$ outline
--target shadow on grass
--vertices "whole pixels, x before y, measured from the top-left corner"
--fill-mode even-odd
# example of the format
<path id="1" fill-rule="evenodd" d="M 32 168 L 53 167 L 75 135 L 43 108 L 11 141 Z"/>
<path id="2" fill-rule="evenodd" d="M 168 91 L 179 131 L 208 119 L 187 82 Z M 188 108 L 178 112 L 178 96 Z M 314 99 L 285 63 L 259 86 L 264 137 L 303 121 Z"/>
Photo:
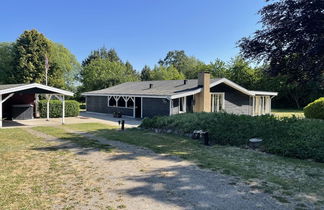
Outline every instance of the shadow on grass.
<path id="1" fill-rule="evenodd" d="M 261 192 L 251 193 L 251 188 L 237 183 L 232 178 L 207 170 L 202 170 L 193 164 L 185 163 L 179 158 L 172 155 L 177 155 L 181 157 L 193 160 L 195 155 L 199 155 L 198 159 L 203 156 L 208 158 L 213 150 L 203 146 L 200 142 L 187 138 L 177 137 L 173 135 L 162 135 L 149 132 L 142 132 L 135 129 L 128 129 L 123 132 L 110 129 L 98 129 L 94 131 L 87 130 L 86 132 L 72 133 L 68 133 L 61 128 L 49 128 L 35 129 L 37 130 L 56 137 L 60 139 L 59 145 L 49 147 L 37 148 L 39 150 L 67 150 L 76 149 L 76 154 L 83 155 L 102 150 L 111 151 L 113 147 L 118 148 L 118 152 L 103 158 L 102 161 L 121 161 L 120 164 L 132 164 L 132 161 L 137 160 L 141 163 L 141 158 L 146 158 L 145 163 L 150 165 L 149 170 L 138 168 L 138 171 L 127 171 L 126 175 L 120 175 L 123 180 L 127 180 L 133 183 L 131 186 L 124 186 L 122 190 L 116 189 L 112 189 L 118 193 L 126 193 L 133 197 L 144 197 L 153 199 L 159 202 L 178 206 L 187 209 L 253 209 L 257 208 L 268 209 L 285 209 L 287 206 L 278 203 L 272 198 Z M 141 147 L 147 147 L 158 153 L 165 153 L 170 155 L 160 155 Z M 106 140 L 115 140 L 107 143 L 103 144 Z M 214 161 L 214 158 L 206 161 Z M 112 167 L 107 170 L 114 170 Z"/>
<path id="2" fill-rule="evenodd" d="M 59 129 L 56 133 L 51 127 L 51 130 L 47 131 L 45 127 L 37 127 L 33 130 L 35 130 L 39 132 L 43 132 L 49 135 L 56 137 L 56 139 L 51 139 L 51 141 L 54 141 L 58 143 L 56 145 L 50 146 L 34 148 L 34 150 L 50 151 L 67 150 L 71 150 L 73 149 L 76 154 L 80 155 L 84 155 L 88 154 L 92 152 L 102 151 L 107 152 L 111 152 L 113 148 L 111 145 L 107 144 L 100 143 L 100 142 L 94 139 L 86 138 L 81 135 L 76 134 L 72 133 L 67 133 L 63 130 Z"/>

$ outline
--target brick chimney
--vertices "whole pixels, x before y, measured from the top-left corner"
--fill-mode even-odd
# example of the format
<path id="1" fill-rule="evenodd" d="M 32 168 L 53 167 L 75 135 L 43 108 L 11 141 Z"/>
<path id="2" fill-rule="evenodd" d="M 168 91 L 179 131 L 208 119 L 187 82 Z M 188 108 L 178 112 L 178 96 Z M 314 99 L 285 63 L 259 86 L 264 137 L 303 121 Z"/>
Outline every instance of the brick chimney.
<path id="1" fill-rule="evenodd" d="M 201 92 L 195 97 L 196 105 L 197 106 L 196 109 L 197 112 L 210 112 L 211 110 L 211 103 L 210 84 L 210 74 L 206 72 L 202 72 L 198 73 L 198 87 L 200 87 L 202 88 L 202 92 Z"/>

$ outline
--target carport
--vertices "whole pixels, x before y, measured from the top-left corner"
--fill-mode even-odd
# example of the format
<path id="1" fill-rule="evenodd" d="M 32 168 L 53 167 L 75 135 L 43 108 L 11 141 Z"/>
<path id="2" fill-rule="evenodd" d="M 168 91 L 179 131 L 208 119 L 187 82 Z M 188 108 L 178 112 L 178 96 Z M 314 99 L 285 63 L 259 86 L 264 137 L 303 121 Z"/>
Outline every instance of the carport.
<path id="1" fill-rule="evenodd" d="M 35 94 L 44 94 L 47 100 L 47 120 L 49 120 L 49 108 L 50 104 L 49 103 L 52 97 L 55 97 L 61 101 L 62 101 L 62 124 L 64 124 L 65 112 L 65 96 L 71 96 L 75 95 L 72 92 L 52 87 L 35 83 L 30 84 L 10 84 L 0 85 L 0 129 L 2 125 L 4 113 L 4 109 L 7 116 L 9 112 L 12 118 L 12 114 L 13 115 L 11 110 L 15 108 L 15 109 L 26 110 L 32 112 L 32 116 L 35 116 L 34 106 L 37 98 Z"/>

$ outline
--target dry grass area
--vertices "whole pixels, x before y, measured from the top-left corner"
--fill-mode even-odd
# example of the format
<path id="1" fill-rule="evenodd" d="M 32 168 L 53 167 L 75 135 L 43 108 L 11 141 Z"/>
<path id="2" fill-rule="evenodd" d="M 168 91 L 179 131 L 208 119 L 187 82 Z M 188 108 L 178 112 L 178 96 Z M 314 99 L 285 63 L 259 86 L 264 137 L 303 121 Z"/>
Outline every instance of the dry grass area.
<path id="1" fill-rule="evenodd" d="M 272 114 L 276 116 L 281 118 L 286 117 L 294 117 L 292 116 L 299 118 L 303 118 L 305 117 L 303 111 L 304 110 L 292 109 L 272 109 Z"/>
<path id="2" fill-rule="evenodd" d="M 252 187 L 256 191 L 262 191 L 270 194 L 279 201 L 283 203 L 295 203 L 297 208 L 301 209 L 316 208 L 324 208 L 324 164 L 308 160 L 304 160 L 282 157 L 252 150 L 235 147 L 215 145 L 211 147 L 207 147 L 194 140 L 169 134 L 159 134 L 148 131 L 137 129 L 128 129 L 124 132 L 119 132 L 114 129 L 107 129 L 107 126 L 100 124 L 91 123 L 87 124 L 83 124 L 67 125 L 72 129 L 89 132 L 93 132 L 99 136 L 149 148 L 158 153 L 175 155 L 194 162 L 201 167 L 211 169 L 229 175 L 238 177 L 244 182 Z M 239 184 L 239 182 L 233 184 Z"/>
<path id="3" fill-rule="evenodd" d="M 72 209 L 76 206 L 96 206 L 97 199 L 104 199 L 101 190 L 102 183 L 98 183 L 98 176 L 92 176 L 96 173 L 96 169 L 91 162 L 84 159 L 65 149 L 68 145 L 62 146 L 62 142 L 50 141 L 45 141 L 32 135 L 25 130 L 21 129 L 5 129 L 0 131 L 0 209 Z M 111 208 L 109 205 L 104 207 L 100 206 L 102 209 Z"/>
<path id="4" fill-rule="evenodd" d="M 41 138 L 36 137 L 23 129 L 0 129 L 0 207 L 4 209 L 76 209 L 80 207 L 102 209 L 118 209 L 127 208 L 121 195 L 117 195 L 113 198 L 107 198 L 107 192 L 118 185 L 118 179 L 115 184 L 105 176 L 110 173 L 107 168 L 105 172 L 100 165 L 94 164 L 97 158 L 108 154 L 114 156 L 115 149 L 74 133 L 69 133 L 60 127 L 37 127 L 33 130 L 57 137 L 63 141 L 45 141 Z M 64 126 L 71 129 L 88 132 L 98 136 L 149 148 L 155 152 L 178 156 L 184 159 L 194 162 L 201 167 L 206 168 L 239 178 L 239 181 L 230 184 L 237 185 L 244 182 L 254 190 L 268 193 L 281 202 L 294 203 L 297 209 L 324 208 L 324 167 L 323 163 L 280 157 L 259 152 L 234 147 L 220 146 L 205 147 L 198 142 L 191 139 L 164 134 L 158 134 L 143 130 L 135 129 L 128 129 L 124 132 L 119 132 L 114 128 L 109 129 L 106 125 L 94 123 L 88 124 L 78 124 Z M 96 151 L 94 159 L 86 159 L 83 155 Z"/>

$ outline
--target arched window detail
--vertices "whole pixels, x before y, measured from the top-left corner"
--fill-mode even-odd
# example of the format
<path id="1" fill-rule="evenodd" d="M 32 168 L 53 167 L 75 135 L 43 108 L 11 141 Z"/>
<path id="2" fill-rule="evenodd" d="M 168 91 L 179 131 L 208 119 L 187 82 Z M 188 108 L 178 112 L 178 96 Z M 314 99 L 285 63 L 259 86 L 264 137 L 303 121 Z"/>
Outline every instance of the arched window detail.
<path id="1" fill-rule="evenodd" d="M 121 107 L 126 107 L 126 103 L 124 98 L 122 97 L 120 97 L 118 101 L 118 105 L 116 106 Z"/>
<path id="2" fill-rule="evenodd" d="M 114 97 L 110 96 L 108 98 L 108 106 L 113 107 L 117 106 L 116 105 L 116 101 Z"/>
<path id="3" fill-rule="evenodd" d="M 135 97 L 125 96 L 108 96 L 108 107 L 112 107 L 127 108 L 134 108 Z"/>
<path id="4" fill-rule="evenodd" d="M 127 102 L 127 107 L 129 108 L 133 108 L 134 107 L 134 103 L 132 98 L 130 98 Z"/>

